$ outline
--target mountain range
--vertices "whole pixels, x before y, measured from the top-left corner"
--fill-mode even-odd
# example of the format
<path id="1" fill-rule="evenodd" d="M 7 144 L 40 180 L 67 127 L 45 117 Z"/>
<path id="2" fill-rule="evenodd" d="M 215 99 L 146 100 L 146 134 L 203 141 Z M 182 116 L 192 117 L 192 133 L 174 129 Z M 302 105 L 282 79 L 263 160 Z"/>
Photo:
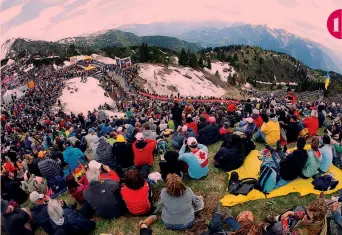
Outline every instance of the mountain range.
<path id="1" fill-rule="evenodd" d="M 311 68 L 342 73 L 342 57 L 332 50 L 308 39 L 301 38 L 282 29 L 272 29 L 263 25 L 254 25 L 239 23 L 213 22 L 204 22 L 200 23 L 192 22 L 174 22 L 168 23 L 136 24 L 123 26 L 117 29 L 113 29 L 94 33 L 77 37 L 70 37 L 55 42 L 39 41 L 24 39 L 8 40 L 2 47 L 2 58 L 7 57 L 12 57 L 20 53 L 37 54 L 49 55 L 59 53 L 66 51 L 67 46 L 73 45 L 77 48 L 86 48 L 93 50 L 100 50 L 101 48 L 113 46 L 122 47 L 136 46 L 145 43 L 151 46 L 164 47 L 176 51 L 183 49 L 193 51 L 197 51 L 203 48 L 210 47 L 217 47 L 237 44 L 242 45 L 258 46 L 264 49 L 288 54 L 299 60 Z"/>
<path id="2" fill-rule="evenodd" d="M 216 47 L 239 44 L 255 46 L 259 46 L 264 49 L 271 50 L 288 54 L 298 59 L 308 66 L 313 68 L 331 71 L 342 72 L 342 56 L 330 49 L 311 40 L 299 37 L 282 29 L 273 29 L 263 25 L 255 25 L 239 23 L 232 24 L 221 22 L 207 22 L 195 24 L 196 23 L 173 22 L 175 23 L 156 23 L 144 25 L 140 24 L 127 25 L 119 28 L 121 30 L 134 33 L 141 36 L 152 35 L 159 35 L 172 36 L 198 45 L 202 47 Z"/>

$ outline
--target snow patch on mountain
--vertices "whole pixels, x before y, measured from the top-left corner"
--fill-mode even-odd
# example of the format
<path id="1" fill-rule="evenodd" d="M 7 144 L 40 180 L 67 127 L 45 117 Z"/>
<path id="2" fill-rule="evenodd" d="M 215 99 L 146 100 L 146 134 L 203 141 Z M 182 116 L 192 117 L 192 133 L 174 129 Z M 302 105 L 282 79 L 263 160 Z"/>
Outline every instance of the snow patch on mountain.
<path id="1" fill-rule="evenodd" d="M 188 67 L 175 67 L 171 66 L 167 68 L 161 65 L 147 64 L 139 64 L 140 68 L 139 72 L 139 76 L 146 80 L 146 85 L 145 83 L 144 88 L 149 90 L 150 92 L 154 92 L 160 95 L 177 95 L 178 92 L 182 96 L 197 96 L 200 94 L 203 96 L 207 96 L 222 97 L 225 93 L 224 89 L 215 85 L 211 82 L 205 78 L 203 71 L 198 71 Z"/>
<path id="2" fill-rule="evenodd" d="M 214 75 L 216 74 L 216 70 L 218 72 L 222 81 L 227 82 L 229 75 L 233 76 L 236 72 L 233 67 L 228 64 L 229 63 L 219 62 L 213 62 L 215 63 L 211 63 L 211 70 L 207 68 L 203 69 L 207 72 Z"/>
<path id="3" fill-rule="evenodd" d="M 98 80 L 89 76 L 86 83 L 81 82 L 81 78 L 78 77 L 68 80 L 60 98 L 61 103 L 64 109 L 62 110 L 68 113 L 72 112 L 77 114 L 83 111 L 83 114 L 87 114 L 87 112 L 98 108 L 99 105 L 103 105 L 105 102 L 111 106 L 115 106 L 114 102 L 111 98 L 104 95 L 105 91 L 100 85 Z"/>
<path id="4" fill-rule="evenodd" d="M 12 38 L 13 39 L 10 39 L 5 42 L 1 45 L 1 60 L 5 58 L 10 51 L 13 43 L 14 43 L 16 39 Z"/>

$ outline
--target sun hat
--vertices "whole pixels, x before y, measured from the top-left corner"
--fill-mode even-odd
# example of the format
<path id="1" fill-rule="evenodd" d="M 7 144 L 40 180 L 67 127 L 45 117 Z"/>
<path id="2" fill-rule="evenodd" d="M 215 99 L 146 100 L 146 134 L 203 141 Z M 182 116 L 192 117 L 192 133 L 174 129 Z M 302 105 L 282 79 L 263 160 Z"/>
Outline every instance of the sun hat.
<path id="1" fill-rule="evenodd" d="M 98 162 L 95 160 L 91 160 L 88 165 L 89 169 L 100 169 L 102 164 Z"/>

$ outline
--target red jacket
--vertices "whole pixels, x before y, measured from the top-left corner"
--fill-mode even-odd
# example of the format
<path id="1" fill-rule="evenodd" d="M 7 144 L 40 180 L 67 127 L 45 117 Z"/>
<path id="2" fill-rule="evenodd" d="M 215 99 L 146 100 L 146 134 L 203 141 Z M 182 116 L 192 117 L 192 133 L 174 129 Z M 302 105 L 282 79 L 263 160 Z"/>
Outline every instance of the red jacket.
<path id="1" fill-rule="evenodd" d="M 150 166 L 153 166 L 153 152 L 156 147 L 157 143 L 155 140 L 147 139 L 143 142 L 141 142 L 135 141 L 133 145 L 132 145 L 134 156 L 134 165 L 137 166 L 144 165 L 146 164 Z"/>
<path id="2" fill-rule="evenodd" d="M 185 124 L 189 127 L 187 128 L 191 128 L 197 136 L 198 134 L 198 127 L 197 123 L 193 122 L 189 122 L 191 123 Z"/>
<path id="3" fill-rule="evenodd" d="M 237 106 L 236 105 L 232 103 L 233 104 L 229 104 L 227 108 L 228 112 L 232 113 L 236 111 L 237 110 Z"/>
<path id="4" fill-rule="evenodd" d="M 100 179 L 107 179 L 115 181 L 120 182 L 120 179 L 116 172 L 112 170 L 111 170 L 107 173 L 101 173 L 100 175 Z"/>
<path id="5" fill-rule="evenodd" d="M 256 128 L 260 128 L 262 125 L 263 124 L 263 120 L 261 116 L 259 114 L 257 118 L 253 118 L 254 123 L 256 124 Z"/>
<path id="6" fill-rule="evenodd" d="M 230 128 L 226 129 L 225 130 L 222 126 L 222 128 L 220 128 L 219 132 L 220 136 L 222 136 L 230 132 L 231 131 Z"/>
<path id="7" fill-rule="evenodd" d="M 5 170 L 9 173 L 13 173 L 13 174 L 17 171 L 17 167 L 16 169 L 13 164 L 10 162 L 5 162 L 4 166 Z"/>
<path id="8" fill-rule="evenodd" d="M 78 183 L 79 183 L 79 187 L 76 189 L 72 191 L 69 191 L 71 195 L 77 202 L 81 204 L 85 203 L 85 200 L 83 196 L 83 191 L 87 189 L 89 187 L 89 183 L 85 174 L 84 176 L 82 176 Z"/>
<path id="9" fill-rule="evenodd" d="M 304 127 L 308 128 L 309 133 L 309 137 L 315 136 L 319 127 L 319 122 L 317 117 L 308 117 L 303 120 L 303 123 Z"/>
<path id="10" fill-rule="evenodd" d="M 124 184 L 121 189 L 121 194 L 124 201 L 129 211 L 132 215 L 144 215 L 148 213 L 151 209 L 151 205 L 149 199 L 149 190 L 150 190 L 149 186 L 147 182 L 145 182 L 144 186 L 138 190 L 134 190 L 129 188 Z"/>

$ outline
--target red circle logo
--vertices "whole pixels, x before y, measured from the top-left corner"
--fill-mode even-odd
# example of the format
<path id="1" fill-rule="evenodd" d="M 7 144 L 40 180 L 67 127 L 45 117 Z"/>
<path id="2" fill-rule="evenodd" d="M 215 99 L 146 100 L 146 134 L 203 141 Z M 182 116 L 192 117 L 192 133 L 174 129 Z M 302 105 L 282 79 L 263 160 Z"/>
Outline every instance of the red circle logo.
<path id="1" fill-rule="evenodd" d="M 334 11 L 329 17 L 327 21 L 327 26 L 328 30 L 332 36 L 338 39 L 342 39 L 342 9 L 341 9 Z"/>

